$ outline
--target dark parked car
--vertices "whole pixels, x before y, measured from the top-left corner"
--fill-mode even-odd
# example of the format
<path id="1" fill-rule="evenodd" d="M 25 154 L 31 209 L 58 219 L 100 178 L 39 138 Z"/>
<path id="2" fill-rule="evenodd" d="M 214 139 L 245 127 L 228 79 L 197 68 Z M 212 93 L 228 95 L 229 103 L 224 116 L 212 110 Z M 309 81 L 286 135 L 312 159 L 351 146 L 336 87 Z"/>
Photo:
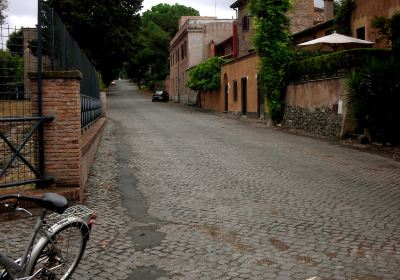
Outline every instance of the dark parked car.
<path id="1" fill-rule="evenodd" d="M 167 102 L 169 100 L 169 96 L 167 92 L 162 90 L 157 90 L 153 92 L 152 100 L 153 102 L 158 101 L 162 101 Z"/>

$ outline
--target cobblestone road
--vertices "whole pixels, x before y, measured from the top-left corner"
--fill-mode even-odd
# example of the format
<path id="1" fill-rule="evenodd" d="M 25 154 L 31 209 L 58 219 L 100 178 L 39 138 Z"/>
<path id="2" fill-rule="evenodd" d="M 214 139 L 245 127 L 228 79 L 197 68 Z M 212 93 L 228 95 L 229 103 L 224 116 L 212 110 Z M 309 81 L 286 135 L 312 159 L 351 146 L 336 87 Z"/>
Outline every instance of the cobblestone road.
<path id="1" fill-rule="evenodd" d="M 345 148 L 325 141 L 287 134 L 278 130 L 192 110 L 172 103 L 152 103 L 149 95 L 143 94 L 123 80 L 108 94 L 109 120 L 88 183 L 86 204 L 96 210 L 98 217 L 89 246 L 74 279 L 270 279 L 361 280 L 400 279 L 400 164 L 387 158 Z M 20 239 L 14 227 L 30 228 L 28 224 L 19 220 L 0 225 L 0 244 L 6 244 L 5 248 L 13 248 Z"/>

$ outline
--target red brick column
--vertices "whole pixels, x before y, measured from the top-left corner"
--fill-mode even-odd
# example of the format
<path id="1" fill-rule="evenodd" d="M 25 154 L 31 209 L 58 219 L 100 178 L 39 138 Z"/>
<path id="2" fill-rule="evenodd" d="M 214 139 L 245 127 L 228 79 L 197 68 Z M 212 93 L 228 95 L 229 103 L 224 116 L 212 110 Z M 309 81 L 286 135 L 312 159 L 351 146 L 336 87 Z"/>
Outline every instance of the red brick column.
<path id="1" fill-rule="evenodd" d="M 53 121 L 46 122 L 44 126 L 45 152 L 45 168 L 46 176 L 55 177 L 55 186 L 74 187 L 80 187 L 81 177 L 81 132 L 80 81 L 83 75 L 78 71 L 44 72 L 42 82 L 43 93 L 42 97 L 43 101 L 43 115 L 55 117 Z M 32 88 L 36 91 L 33 95 L 34 104 L 36 104 L 37 96 L 36 78 L 31 78 Z"/>

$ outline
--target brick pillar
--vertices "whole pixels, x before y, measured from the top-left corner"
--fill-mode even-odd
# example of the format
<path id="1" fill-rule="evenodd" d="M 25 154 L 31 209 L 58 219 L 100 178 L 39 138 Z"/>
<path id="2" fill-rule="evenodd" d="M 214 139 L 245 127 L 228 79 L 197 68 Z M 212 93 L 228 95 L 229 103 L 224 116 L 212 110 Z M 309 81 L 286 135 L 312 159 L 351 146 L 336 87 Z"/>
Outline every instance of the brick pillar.
<path id="1" fill-rule="evenodd" d="M 81 166 L 81 132 L 80 81 L 83 75 L 78 71 L 53 71 L 53 72 L 43 72 L 43 115 L 55 117 L 53 121 L 46 122 L 44 126 L 45 152 L 45 172 L 47 176 L 56 178 L 54 182 L 56 186 L 73 187 L 80 187 L 82 173 Z M 35 90 L 32 100 L 36 104 L 37 96 L 37 89 L 36 85 L 37 81 L 34 77 L 31 77 L 31 88 Z"/>

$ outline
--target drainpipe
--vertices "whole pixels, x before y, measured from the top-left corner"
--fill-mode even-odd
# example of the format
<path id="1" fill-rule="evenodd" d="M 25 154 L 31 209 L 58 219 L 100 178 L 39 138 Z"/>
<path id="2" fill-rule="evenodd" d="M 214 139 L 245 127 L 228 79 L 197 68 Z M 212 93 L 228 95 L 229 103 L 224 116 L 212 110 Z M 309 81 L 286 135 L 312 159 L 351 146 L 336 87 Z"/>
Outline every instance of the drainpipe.
<path id="1" fill-rule="evenodd" d="M 177 85 L 178 101 L 179 104 L 180 102 L 180 69 L 179 64 L 180 66 L 179 54 L 178 56 L 178 64 L 177 68 L 178 68 Z"/>

